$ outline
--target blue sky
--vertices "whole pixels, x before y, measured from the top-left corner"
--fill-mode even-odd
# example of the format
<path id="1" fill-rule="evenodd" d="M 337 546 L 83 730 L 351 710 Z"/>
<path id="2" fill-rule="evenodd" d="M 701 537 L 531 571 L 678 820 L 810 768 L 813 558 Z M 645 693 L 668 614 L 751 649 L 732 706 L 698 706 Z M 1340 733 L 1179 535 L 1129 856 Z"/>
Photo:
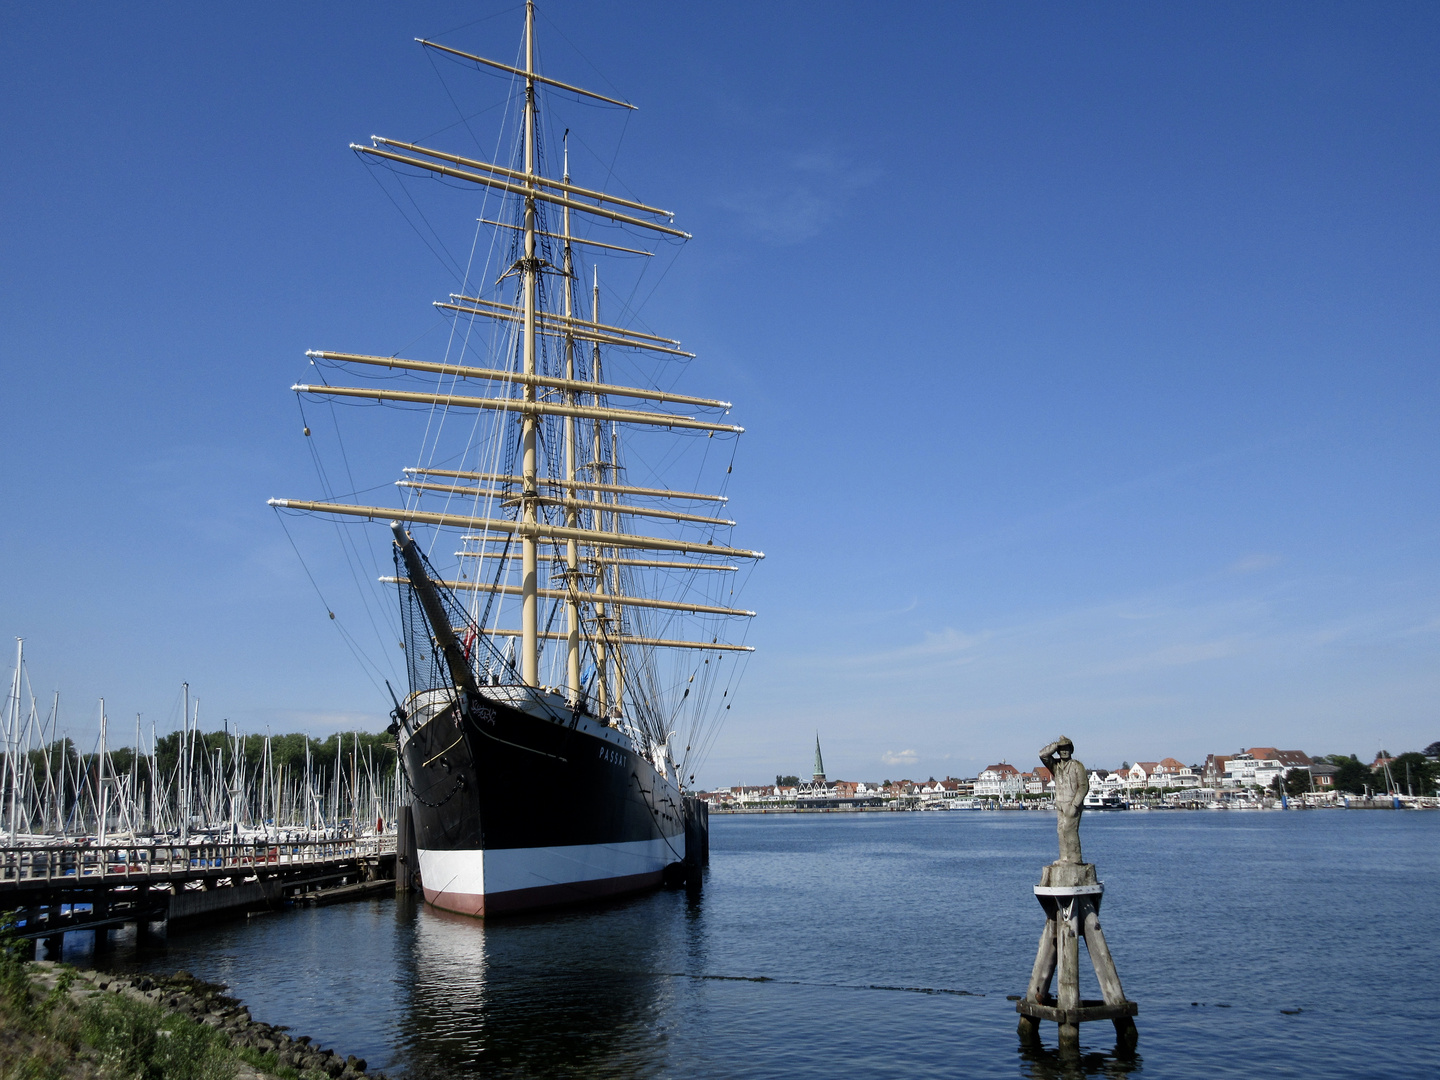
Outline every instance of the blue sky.
<path id="1" fill-rule="evenodd" d="M 686 385 L 733 400 L 744 435 L 731 488 L 737 543 L 768 552 L 745 590 L 757 652 L 701 780 L 720 784 L 806 770 L 817 728 L 835 776 L 966 775 L 1001 757 L 1020 762 L 1062 730 L 1095 765 L 1278 744 L 1319 752 L 1414 748 L 1440 737 L 1440 517 L 1437 513 L 1440 10 L 1431 5 L 591 5 L 543 4 L 539 35 L 548 72 L 640 103 L 630 122 L 559 101 L 557 119 L 577 130 L 577 169 L 615 161 L 614 182 L 671 208 L 695 237 L 654 286 L 644 317 L 700 354 Z M 5 557 L 0 634 L 25 637 L 37 695 L 59 689 L 71 732 L 93 731 L 100 695 L 113 716 L 174 725 L 180 682 L 188 678 L 210 723 L 226 717 L 250 730 L 383 726 L 385 705 L 325 615 L 355 618 L 333 538 L 288 523 L 326 597 L 319 600 L 266 498 L 314 491 L 291 384 L 306 377 L 304 349 L 442 351 L 431 303 L 454 287 L 450 262 L 469 245 L 473 207 L 413 188 L 445 250 L 426 243 L 346 144 L 375 133 L 459 146 L 457 117 L 494 103 L 501 83 L 431 62 L 413 36 L 504 58 L 518 46 L 519 12 L 509 4 L 472 4 L 6 7 L 0 13 L 0 236 L 0 539 Z M 356 465 L 388 480 L 397 466 L 378 444 Z"/>

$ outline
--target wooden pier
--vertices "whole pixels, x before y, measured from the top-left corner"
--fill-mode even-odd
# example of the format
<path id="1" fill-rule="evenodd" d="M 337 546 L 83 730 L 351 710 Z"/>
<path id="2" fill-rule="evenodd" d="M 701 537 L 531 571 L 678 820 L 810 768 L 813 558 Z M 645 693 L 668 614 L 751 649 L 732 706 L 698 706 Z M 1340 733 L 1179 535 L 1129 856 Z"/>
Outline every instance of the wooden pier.
<path id="1" fill-rule="evenodd" d="M 396 838 L 390 835 L 354 839 L 136 844 L 25 846 L 0 848 L 0 910 L 18 911 L 18 937 L 44 943 L 49 957 L 58 958 L 65 932 L 93 931 L 97 950 L 106 947 L 109 930 L 131 923 L 142 941 L 156 924 L 192 924 L 280 906 L 297 897 L 331 887 L 388 880 L 395 878 Z"/>

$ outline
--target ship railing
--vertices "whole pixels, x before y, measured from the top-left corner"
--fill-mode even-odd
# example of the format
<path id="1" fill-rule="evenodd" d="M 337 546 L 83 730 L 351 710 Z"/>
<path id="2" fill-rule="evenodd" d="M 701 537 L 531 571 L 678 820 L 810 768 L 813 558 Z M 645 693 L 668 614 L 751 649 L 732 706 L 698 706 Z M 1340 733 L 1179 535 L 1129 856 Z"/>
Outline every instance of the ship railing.
<path id="1" fill-rule="evenodd" d="M 143 843 L 94 845 L 90 844 L 60 844 L 0 848 L 0 887 L 39 882 L 107 881 L 145 881 L 182 878 L 219 869 L 232 869 L 247 876 L 291 867 L 322 866 L 396 852 L 395 835 L 386 835 L 316 840 L 247 839 L 234 842 Z"/>

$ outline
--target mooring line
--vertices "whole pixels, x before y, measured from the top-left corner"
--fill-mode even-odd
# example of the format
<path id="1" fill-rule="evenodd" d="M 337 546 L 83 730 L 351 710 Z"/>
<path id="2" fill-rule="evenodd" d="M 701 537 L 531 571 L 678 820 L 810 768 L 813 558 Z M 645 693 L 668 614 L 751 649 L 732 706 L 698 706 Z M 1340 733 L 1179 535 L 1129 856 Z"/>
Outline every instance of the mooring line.
<path id="1" fill-rule="evenodd" d="M 772 983 L 779 986 L 799 986 L 817 988 L 882 991 L 984 998 L 986 993 L 959 989 L 879 984 L 855 984 L 820 982 L 792 979 L 783 979 L 761 975 L 696 974 L 683 972 L 637 972 L 617 971 L 610 974 L 644 977 L 682 979 L 697 981 L 719 981 L 765 983 Z M 567 977 L 578 973 L 570 972 Z"/>

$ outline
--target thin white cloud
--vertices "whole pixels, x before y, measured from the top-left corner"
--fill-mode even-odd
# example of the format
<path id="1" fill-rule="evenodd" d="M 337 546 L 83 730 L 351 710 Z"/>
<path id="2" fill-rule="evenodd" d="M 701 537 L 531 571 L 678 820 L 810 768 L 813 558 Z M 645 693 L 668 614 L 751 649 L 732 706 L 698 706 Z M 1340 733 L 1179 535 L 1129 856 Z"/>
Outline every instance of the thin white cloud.
<path id="1" fill-rule="evenodd" d="M 1227 641 L 1214 641 L 1171 645 L 1139 655 L 1088 668 L 1087 675 L 1114 675 L 1181 666 L 1231 656 L 1238 650 L 1234 642 Z"/>
<path id="2" fill-rule="evenodd" d="M 720 205 L 736 216 L 744 230 L 765 241 L 782 247 L 811 239 L 842 214 L 856 195 L 876 182 L 881 174 L 878 168 L 856 165 L 832 153 L 812 152 L 797 155 L 768 167 L 761 175 L 771 178 L 764 183 L 746 183 L 719 199 Z"/>
<path id="3" fill-rule="evenodd" d="M 1271 568 L 1280 564 L 1283 560 L 1277 555 L 1266 553 L 1252 553 L 1237 560 L 1227 568 L 1227 572 L 1235 574 L 1248 574 Z"/>
<path id="4" fill-rule="evenodd" d="M 909 766 L 917 764 L 919 755 L 914 749 L 907 749 L 898 752 L 888 751 L 882 754 L 880 759 L 882 763 L 888 766 L 904 765 Z"/>
<path id="5" fill-rule="evenodd" d="M 986 635 L 965 634 L 948 627 L 938 631 L 925 631 L 921 641 L 891 649 L 864 654 L 830 658 L 817 658 L 816 662 L 822 666 L 839 668 L 852 675 L 892 674 L 919 666 L 930 667 L 967 663 L 973 658 L 968 653 L 985 640 Z"/>

